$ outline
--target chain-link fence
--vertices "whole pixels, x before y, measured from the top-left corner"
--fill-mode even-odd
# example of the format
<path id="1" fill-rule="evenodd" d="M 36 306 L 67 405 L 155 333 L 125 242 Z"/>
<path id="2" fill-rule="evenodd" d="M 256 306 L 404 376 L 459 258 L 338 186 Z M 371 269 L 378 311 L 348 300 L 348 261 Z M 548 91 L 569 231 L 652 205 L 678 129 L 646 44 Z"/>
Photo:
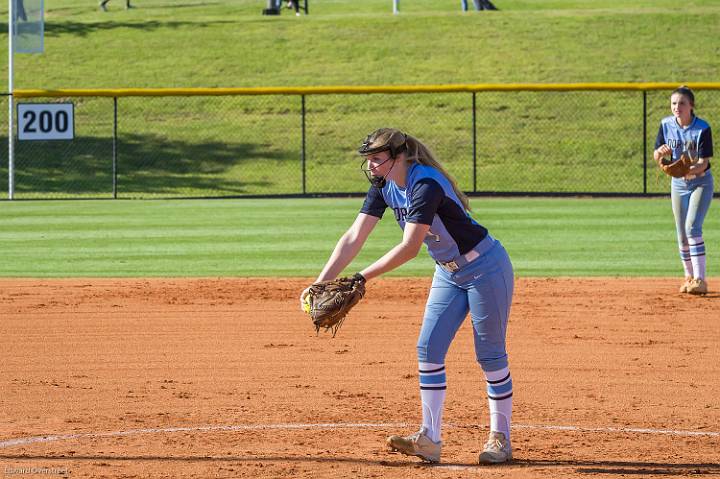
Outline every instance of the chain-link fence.
<path id="1" fill-rule="evenodd" d="M 307 195 L 363 193 L 368 186 L 354 150 L 369 132 L 381 126 L 397 127 L 427 143 L 468 193 L 589 194 L 640 194 L 667 193 L 670 187 L 651 159 L 660 118 L 669 115 L 669 89 L 597 90 L 518 89 L 507 91 L 430 91 L 420 93 L 412 91 L 375 93 L 351 91 L 326 93 L 293 90 L 263 94 L 190 95 L 142 96 L 142 92 L 104 92 L 102 96 L 36 96 L 16 99 L 16 102 L 73 102 L 75 114 L 75 139 L 66 141 L 16 141 L 14 198 L 96 198 L 209 197 L 264 195 Z M 697 90 L 696 113 L 713 124 L 714 114 L 720 106 L 720 90 Z M 7 152 L 3 154 L 0 185 L 8 198 Z M 7 118 L 0 120 L 1 131 L 7 132 Z"/>

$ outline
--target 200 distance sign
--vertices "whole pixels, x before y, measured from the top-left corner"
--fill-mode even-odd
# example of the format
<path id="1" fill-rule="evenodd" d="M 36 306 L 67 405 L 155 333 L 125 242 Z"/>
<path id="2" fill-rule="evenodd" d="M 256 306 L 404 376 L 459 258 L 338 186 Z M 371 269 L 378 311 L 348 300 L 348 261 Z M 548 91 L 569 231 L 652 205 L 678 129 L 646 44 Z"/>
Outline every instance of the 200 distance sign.
<path id="1" fill-rule="evenodd" d="M 17 107 L 18 123 L 18 140 L 74 140 L 74 105 L 70 103 L 53 103 L 49 104 L 35 103 L 18 103 Z"/>

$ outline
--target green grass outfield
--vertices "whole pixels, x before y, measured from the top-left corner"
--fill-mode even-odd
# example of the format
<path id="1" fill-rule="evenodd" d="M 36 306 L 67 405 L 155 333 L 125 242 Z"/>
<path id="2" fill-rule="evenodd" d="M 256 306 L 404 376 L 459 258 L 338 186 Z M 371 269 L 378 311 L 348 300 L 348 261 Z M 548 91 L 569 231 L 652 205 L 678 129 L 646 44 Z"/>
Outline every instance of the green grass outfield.
<path id="1" fill-rule="evenodd" d="M 362 202 L 362 198 L 338 199 L 312 199 L 27 201 L 5 202 L 0 209 L 0 253 L 0 277 L 206 277 L 315 276 L 321 269 L 340 235 L 351 224 Z M 675 240 L 674 226 L 668 198 L 640 199 L 589 199 L 473 198 L 474 216 L 507 246 L 518 276 L 682 276 Z M 369 239 L 365 250 L 347 272 L 358 270 L 381 255 L 402 238 L 400 230 L 389 212 Z M 709 256 L 709 276 L 718 275 L 716 258 L 720 256 L 720 216 L 715 205 L 705 222 L 705 239 Z M 428 276 L 434 266 L 424 250 L 416 259 L 390 274 L 394 276 Z"/>

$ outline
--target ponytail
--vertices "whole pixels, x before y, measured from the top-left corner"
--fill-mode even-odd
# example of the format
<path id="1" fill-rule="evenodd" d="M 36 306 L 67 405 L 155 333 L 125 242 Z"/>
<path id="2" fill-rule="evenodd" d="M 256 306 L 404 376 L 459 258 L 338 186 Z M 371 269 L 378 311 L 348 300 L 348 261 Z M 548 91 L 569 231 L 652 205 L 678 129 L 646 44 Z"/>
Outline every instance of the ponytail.
<path id="1" fill-rule="evenodd" d="M 457 182 L 438 161 L 430 149 L 417 139 L 409 135 L 406 135 L 407 153 L 407 158 L 408 162 L 415 162 L 424 165 L 430 166 L 440 171 L 450 183 L 456 195 L 466 211 L 471 211 L 468 197 L 462 191 L 458 186 Z"/>

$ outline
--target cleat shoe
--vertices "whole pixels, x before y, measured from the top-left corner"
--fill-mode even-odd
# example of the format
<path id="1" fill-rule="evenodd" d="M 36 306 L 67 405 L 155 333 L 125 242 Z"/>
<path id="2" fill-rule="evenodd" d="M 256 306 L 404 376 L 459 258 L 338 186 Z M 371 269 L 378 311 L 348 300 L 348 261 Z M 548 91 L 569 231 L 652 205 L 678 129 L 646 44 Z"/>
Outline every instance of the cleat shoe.
<path id="1" fill-rule="evenodd" d="M 106 12 L 108 11 L 106 6 L 106 2 L 105 1 L 101 1 L 99 4 L 99 8 L 103 11 Z"/>
<path id="2" fill-rule="evenodd" d="M 495 464 L 507 462 L 512 459 L 512 451 L 510 442 L 505 437 L 504 433 L 494 431 L 490 431 L 488 440 L 479 456 L 479 464 Z"/>
<path id="3" fill-rule="evenodd" d="M 696 295 L 707 294 L 708 291 L 707 284 L 702 278 L 696 278 L 691 280 L 688 284 L 687 289 L 687 293 Z"/>
<path id="4" fill-rule="evenodd" d="M 398 451 L 404 454 L 420 457 L 424 461 L 432 463 L 436 463 L 440 461 L 442 442 L 433 442 L 428 436 L 425 428 L 421 428 L 420 431 L 408 436 L 389 436 L 386 441 L 389 448 L 393 451 Z"/>
<path id="5" fill-rule="evenodd" d="M 684 282 L 681 286 L 679 290 L 680 293 L 688 293 L 688 288 L 693 279 L 691 276 L 687 276 L 689 277 L 686 277 Z"/>

